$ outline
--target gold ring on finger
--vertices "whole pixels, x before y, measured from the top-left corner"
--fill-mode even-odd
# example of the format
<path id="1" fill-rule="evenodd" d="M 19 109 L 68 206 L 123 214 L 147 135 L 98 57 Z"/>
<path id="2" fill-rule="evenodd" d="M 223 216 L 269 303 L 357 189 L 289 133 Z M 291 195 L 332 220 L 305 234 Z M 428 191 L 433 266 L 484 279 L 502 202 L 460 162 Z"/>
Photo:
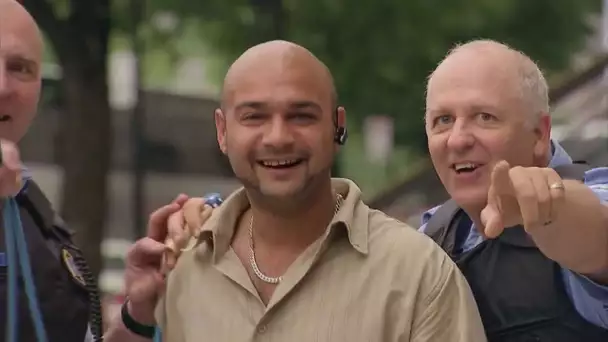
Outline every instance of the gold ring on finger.
<path id="1" fill-rule="evenodd" d="M 563 183 L 561 182 L 555 182 L 548 187 L 553 190 L 553 189 L 558 190 L 565 190 L 565 187 Z"/>

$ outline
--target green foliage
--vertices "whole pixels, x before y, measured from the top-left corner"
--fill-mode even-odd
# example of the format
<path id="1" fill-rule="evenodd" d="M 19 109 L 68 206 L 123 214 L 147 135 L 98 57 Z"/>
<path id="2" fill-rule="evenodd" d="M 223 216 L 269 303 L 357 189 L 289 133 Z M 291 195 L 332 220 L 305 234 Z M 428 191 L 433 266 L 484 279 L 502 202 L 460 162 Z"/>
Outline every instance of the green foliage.
<path id="1" fill-rule="evenodd" d="M 566 67 L 572 53 L 580 49 L 587 33 L 589 14 L 600 9 L 600 0 L 478 0 L 456 1 L 422 0 L 360 0 L 356 2 L 345 0 L 212 0 L 200 1 L 178 0 L 153 0 L 153 7 L 172 11 L 199 21 L 202 35 L 226 62 L 233 60 L 247 48 L 261 41 L 280 38 L 297 42 L 308 48 L 327 64 L 334 74 L 341 101 L 349 110 L 349 123 L 356 129 L 367 114 L 388 114 L 395 117 L 397 142 L 424 150 L 425 142 L 423 128 L 424 96 L 426 77 L 454 44 L 476 38 L 487 38 L 499 40 L 523 51 L 539 62 L 546 72 L 551 73 Z M 218 74 L 224 74 L 228 64 L 216 70 Z"/>

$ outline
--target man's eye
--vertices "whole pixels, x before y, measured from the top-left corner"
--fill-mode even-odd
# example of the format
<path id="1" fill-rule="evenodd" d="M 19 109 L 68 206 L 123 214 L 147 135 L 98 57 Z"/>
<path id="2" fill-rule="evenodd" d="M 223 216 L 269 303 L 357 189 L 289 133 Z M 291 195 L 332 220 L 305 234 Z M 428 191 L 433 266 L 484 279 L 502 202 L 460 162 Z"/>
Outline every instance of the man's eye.
<path id="1" fill-rule="evenodd" d="M 308 113 L 300 112 L 302 113 L 295 113 L 291 115 L 290 114 L 290 119 L 301 122 L 307 122 L 312 121 L 316 119 L 315 115 Z"/>
<path id="2" fill-rule="evenodd" d="M 26 65 L 22 63 L 10 63 L 7 65 L 7 69 L 12 72 L 21 73 L 26 74 L 31 72 L 30 68 Z"/>
<path id="3" fill-rule="evenodd" d="M 442 115 L 435 118 L 435 125 L 439 125 L 448 124 L 452 122 L 452 117 L 448 115 Z"/>
<path id="4" fill-rule="evenodd" d="M 483 121 L 492 121 L 496 118 L 494 116 L 488 113 L 485 113 L 483 112 L 478 114 L 480 119 Z"/>
<path id="5" fill-rule="evenodd" d="M 6 68 L 7 72 L 17 79 L 23 81 L 30 81 L 35 79 L 37 75 L 36 71 L 35 66 L 31 65 L 28 63 L 20 61 L 7 61 Z"/>
<path id="6" fill-rule="evenodd" d="M 251 121 L 260 120 L 264 118 L 264 115 L 260 113 L 248 113 L 244 115 L 243 115 L 242 119 L 246 121 Z"/>

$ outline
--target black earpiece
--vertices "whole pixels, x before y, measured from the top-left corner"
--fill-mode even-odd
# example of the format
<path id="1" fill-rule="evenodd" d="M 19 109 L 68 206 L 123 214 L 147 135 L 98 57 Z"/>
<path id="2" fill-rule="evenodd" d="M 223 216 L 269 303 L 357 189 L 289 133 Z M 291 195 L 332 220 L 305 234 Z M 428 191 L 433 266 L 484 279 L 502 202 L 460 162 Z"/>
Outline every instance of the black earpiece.
<path id="1" fill-rule="evenodd" d="M 334 139 L 336 143 L 340 145 L 344 145 L 346 142 L 348 137 L 348 133 L 346 128 L 341 126 L 338 126 L 336 129 L 335 137 Z"/>
<path id="2" fill-rule="evenodd" d="M 334 114 L 335 134 L 334 139 L 335 143 L 339 144 L 340 145 L 344 145 L 346 142 L 348 137 L 348 133 L 347 128 L 338 124 L 338 109 L 337 107 Z"/>

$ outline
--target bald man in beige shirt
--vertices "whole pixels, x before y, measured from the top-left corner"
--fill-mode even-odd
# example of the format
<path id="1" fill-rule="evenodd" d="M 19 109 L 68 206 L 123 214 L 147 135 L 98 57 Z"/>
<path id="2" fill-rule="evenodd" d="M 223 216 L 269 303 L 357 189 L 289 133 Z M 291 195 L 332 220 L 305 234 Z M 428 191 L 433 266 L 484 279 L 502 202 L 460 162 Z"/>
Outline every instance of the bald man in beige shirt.
<path id="1" fill-rule="evenodd" d="M 274 341 L 307 342 L 368 341 L 373 342 L 430 341 L 445 342 L 486 341 L 475 303 L 465 280 L 453 263 L 431 240 L 402 223 L 366 206 L 361 200 L 361 192 L 353 182 L 345 179 L 333 179 L 333 187 L 344 199 L 339 210 L 321 236 L 300 253 L 280 277 L 280 282 L 269 291 L 267 287 L 260 289 L 255 285 L 263 282 L 256 277 L 244 252 L 234 244 L 241 240 L 239 231 L 248 231 L 241 222 L 248 222 L 250 206 L 245 190 L 241 190 L 229 197 L 204 226 L 197 247 L 182 254 L 169 279 L 166 293 L 157 310 L 157 321 L 163 330 L 164 341 L 176 342 L 197 341 Z M 270 264 L 283 263 L 273 259 Z"/>
<path id="2" fill-rule="evenodd" d="M 289 42 L 273 41 L 250 48 L 231 67 L 224 81 L 221 107 L 215 113 L 219 147 L 228 157 L 235 174 L 244 186 L 225 201 L 195 235 L 193 248 L 183 252 L 168 277 L 166 288 L 157 304 L 155 321 L 161 328 L 164 342 L 250 342 L 341 342 L 361 341 L 378 342 L 486 342 L 483 328 L 473 296 L 463 276 L 447 255 L 427 237 L 408 226 L 366 206 L 361 200 L 361 191 L 351 180 L 331 178 L 330 171 L 336 155 L 346 139 L 345 109 L 338 105 L 332 77 L 327 68 L 306 49 Z M 139 289 L 152 286 L 148 279 L 156 277 L 155 271 L 140 267 L 127 286 L 127 296 L 141 295 L 125 305 L 125 314 L 151 322 L 146 310 L 157 299 L 143 300 Z M 183 245 L 170 239 L 169 246 L 177 253 Z M 182 208 L 201 205 L 193 199 Z M 179 210 L 172 218 L 182 221 Z M 148 234 L 157 240 L 163 234 Z M 127 326 L 137 326 L 127 318 Z"/>
<path id="3" fill-rule="evenodd" d="M 220 147 L 228 155 L 237 176 L 246 186 L 231 196 L 213 214 L 200 233 L 196 247 L 182 254 L 168 281 L 167 290 L 157 309 L 157 322 L 162 328 L 165 341 L 177 342 L 196 341 L 426 341 L 486 341 L 474 299 L 464 278 L 449 258 L 431 240 L 402 223 L 368 207 L 362 202 L 360 189 L 351 180 L 330 179 L 329 170 L 343 133 L 345 109 L 336 106 L 332 78 L 326 68 L 306 50 L 288 42 L 271 42 L 249 49 L 231 68 L 226 78 L 222 107 L 216 114 Z"/>

